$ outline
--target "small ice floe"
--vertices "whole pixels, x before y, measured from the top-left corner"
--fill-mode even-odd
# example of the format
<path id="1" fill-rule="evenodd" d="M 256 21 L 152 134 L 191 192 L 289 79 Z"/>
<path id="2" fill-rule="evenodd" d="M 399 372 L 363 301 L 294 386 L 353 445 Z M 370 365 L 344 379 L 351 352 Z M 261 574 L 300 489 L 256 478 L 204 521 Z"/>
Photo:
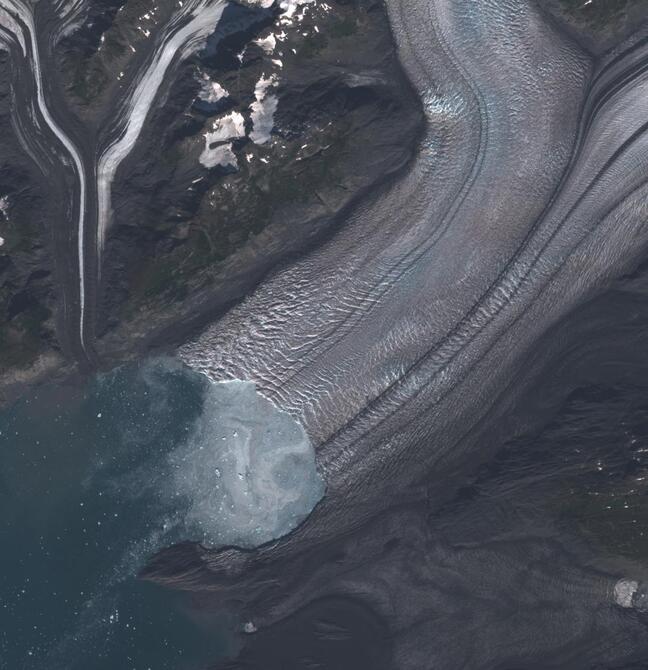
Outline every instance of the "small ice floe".
<path id="1" fill-rule="evenodd" d="M 274 125 L 274 115 L 278 106 L 278 98 L 274 95 L 268 92 L 270 88 L 276 86 L 277 80 L 275 75 L 271 75 L 268 79 L 263 74 L 255 86 L 255 100 L 250 107 L 253 126 L 253 130 L 250 134 L 250 139 L 257 144 L 266 144 L 270 139 L 270 135 Z"/>
<path id="2" fill-rule="evenodd" d="M 4 238 L 0 237 L 0 247 L 2 247 L 3 246 L 5 242 Z"/>
<path id="3" fill-rule="evenodd" d="M 245 623 L 243 627 L 243 631 L 247 634 L 252 634 L 256 632 L 257 631 L 257 627 L 255 625 L 252 621 L 249 621 Z"/>

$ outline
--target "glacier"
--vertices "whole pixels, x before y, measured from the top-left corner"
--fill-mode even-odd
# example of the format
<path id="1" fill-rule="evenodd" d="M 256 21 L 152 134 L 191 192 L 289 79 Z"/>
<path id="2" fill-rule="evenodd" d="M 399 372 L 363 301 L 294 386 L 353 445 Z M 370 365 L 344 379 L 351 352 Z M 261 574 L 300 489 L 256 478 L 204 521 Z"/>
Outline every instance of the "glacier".
<path id="1" fill-rule="evenodd" d="M 207 546 L 233 545 L 245 548 L 255 547 L 287 534 L 304 520 L 324 495 L 325 485 L 317 470 L 314 449 L 302 425 L 289 414 L 280 410 L 259 392 L 254 381 L 207 382 L 203 410 L 197 418 L 186 442 L 179 446 L 169 455 L 170 473 L 169 491 L 175 499 L 181 501 L 183 534 L 186 538 L 198 541 Z"/>

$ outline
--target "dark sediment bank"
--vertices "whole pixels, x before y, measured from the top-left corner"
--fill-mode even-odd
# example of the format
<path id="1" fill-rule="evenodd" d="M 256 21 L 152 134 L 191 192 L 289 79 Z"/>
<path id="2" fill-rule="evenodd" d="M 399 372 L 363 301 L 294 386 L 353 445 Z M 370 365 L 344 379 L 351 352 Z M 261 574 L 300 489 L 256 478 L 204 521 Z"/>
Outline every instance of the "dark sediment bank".
<path id="1" fill-rule="evenodd" d="M 622 279 L 557 325 L 529 354 L 516 380 L 516 395 L 504 391 L 488 426 L 473 431 L 481 446 L 480 458 L 453 476 L 453 485 L 442 491 L 437 479 L 425 476 L 409 492 L 411 502 L 395 503 L 353 532 L 278 558 L 271 551 L 250 552 L 248 569 L 210 572 L 208 554 L 195 545 L 180 545 L 164 551 L 145 569 L 143 577 L 201 594 L 204 603 L 239 612 L 241 622 L 250 622 L 255 632 L 242 633 L 243 650 L 237 660 L 215 666 L 224 669 L 278 667 L 374 667 L 363 654 L 378 650 L 385 667 L 418 669 L 432 663 L 435 667 L 616 668 L 648 659 L 645 615 L 619 609 L 612 602 L 613 583 L 621 577 L 647 578 L 648 547 L 642 533 L 648 520 L 643 480 L 648 471 L 646 418 L 648 321 L 646 269 Z"/>

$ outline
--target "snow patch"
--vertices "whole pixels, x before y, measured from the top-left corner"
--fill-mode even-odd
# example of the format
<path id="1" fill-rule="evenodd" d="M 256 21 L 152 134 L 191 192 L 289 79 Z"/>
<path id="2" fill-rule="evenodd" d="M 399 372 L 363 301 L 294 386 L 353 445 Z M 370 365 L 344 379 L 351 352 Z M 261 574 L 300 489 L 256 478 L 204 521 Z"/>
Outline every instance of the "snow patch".
<path id="1" fill-rule="evenodd" d="M 242 0 L 242 4 L 245 4 L 249 6 L 253 6 L 260 7 L 266 9 L 270 8 L 274 4 L 274 0 Z"/>
<path id="2" fill-rule="evenodd" d="M 5 196 L 0 197 L 0 211 L 6 220 L 8 217 L 8 212 L 10 207 L 10 203 L 9 196 L 5 195 Z"/>
<path id="3" fill-rule="evenodd" d="M 292 27 L 304 20 L 307 9 L 315 4 L 315 0 L 281 0 L 279 7 L 282 11 L 282 15 L 279 21 L 280 26 Z M 326 2 L 317 2 L 317 9 L 321 11 L 327 12 L 331 11 L 331 7 Z"/>
<path id="4" fill-rule="evenodd" d="M 204 133 L 205 146 L 199 160 L 202 165 L 209 169 L 218 166 L 238 168 L 237 156 L 232 151 L 231 141 L 245 136 L 245 121 L 243 115 L 235 111 L 225 116 L 215 120 L 212 125 L 212 131 Z"/>
<path id="5" fill-rule="evenodd" d="M 238 162 L 236 156 L 233 151 L 231 144 L 224 144 L 211 148 L 208 146 L 203 150 L 199 159 L 200 163 L 205 167 L 209 169 L 213 168 L 217 166 L 238 168 Z M 205 136 L 207 144 L 209 145 L 210 141 L 209 136 L 209 132 Z"/>
<path id="6" fill-rule="evenodd" d="M 239 138 L 245 136 L 245 120 L 241 113 L 234 111 L 227 115 L 213 121 L 212 126 L 213 132 L 209 134 L 213 136 L 212 142 L 217 141 L 222 141 Z"/>
<path id="7" fill-rule="evenodd" d="M 266 144 L 270 139 L 270 135 L 274 125 L 274 115 L 278 106 L 278 98 L 274 95 L 268 93 L 269 89 L 277 85 L 277 79 L 274 74 L 267 78 L 263 74 L 255 86 L 255 102 L 250 106 L 253 129 L 250 135 L 250 139 L 257 144 Z"/>
<path id="8" fill-rule="evenodd" d="M 208 75 L 204 74 L 202 76 L 201 89 L 198 96 L 201 100 L 211 103 L 215 103 L 222 99 L 230 97 L 229 92 L 217 82 L 211 80 Z"/>
<path id="9" fill-rule="evenodd" d="M 261 47 L 266 54 L 272 54 L 276 48 L 277 40 L 274 34 L 270 33 L 267 37 L 255 40 L 255 44 Z"/>
<path id="10" fill-rule="evenodd" d="M 280 8 L 283 12 L 283 19 L 287 19 L 289 20 L 294 18 L 298 10 L 303 6 L 313 4 L 316 0 L 282 0 L 280 3 Z"/>

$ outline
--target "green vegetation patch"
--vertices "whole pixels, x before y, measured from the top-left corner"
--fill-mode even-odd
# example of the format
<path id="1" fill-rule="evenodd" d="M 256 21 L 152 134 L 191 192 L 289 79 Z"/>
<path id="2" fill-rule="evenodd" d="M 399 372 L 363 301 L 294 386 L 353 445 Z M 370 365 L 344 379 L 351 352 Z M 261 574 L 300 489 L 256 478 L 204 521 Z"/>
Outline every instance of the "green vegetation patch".
<path id="1" fill-rule="evenodd" d="M 298 53 L 302 58 L 313 58 L 319 55 L 328 45 L 328 38 L 322 33 L 313 33 L 304 37 Z"/>
<path id="2" fill-rule="evenodd" d="M 635 488 L 631 487 L 621 487 L 616 491 L 604 488 L 600 491 L 591 490 L 579 491 L 575 490 L 561 502 L 560 513 L 562 520 L 578 528 L 586 537 L 600 545 L 611 554 L 644 561 L 648 560 L 648 493 L 640 486 Z"/>
<path id="3" fill-rule="evenodd" d="M 34 305 L 17 316 L 9 322 L 5 322 L 0 325 L 0 350 L 3 354 L 0 358 L 0 370 L 5 370 L 14 367 L 23 367 L 31 364 L 43 348 L 44 343 L 51 337 L 50 319 L 52 315 L 50 310 L 41 305 Z"/>
<path id="4" fill-rule="evenodd" d="M 342 19 L 333 21 L 328 32 L 332 38 L 338 39 L 355 35 L 358 31 L 358 24 L 356 20 L 350 17 L 347 17 Z"/>
<path id="5" fill-rule="evenodd" d="M 327 147 L 315 152 L 311 157 L 298 160 L 299 146 L 290 144 L 286 153 L 280 157 L 271 155 L 269 165 L 262 164 L 256 154 L 249 165 L 243 154 L 258 151 L 253 147 L 244 147 L 239 158 L 239 173 L 224 176 L 205 196 L 197 216 L 192 220 L 186 242 L 164 257 L 141 266 L 133 278 L 131 297 L 127 304 L 126 314 L 135 313 L 139 305 L 158 298 L 176 300 L 184 298 L 193 279 L 202 285 L 210 282 L 212 277 L 219 272 L 222 262 L 238 250 L 252 238 L 264 230 L 274 215 L 287 205 L 294 203 L 306 204 L 320 200 L 318 189 L 336 182 L 341 176 L 339 165 L 347 145 L 350 129 L 347 123 L 323 133 L 319 141 Z"/>

